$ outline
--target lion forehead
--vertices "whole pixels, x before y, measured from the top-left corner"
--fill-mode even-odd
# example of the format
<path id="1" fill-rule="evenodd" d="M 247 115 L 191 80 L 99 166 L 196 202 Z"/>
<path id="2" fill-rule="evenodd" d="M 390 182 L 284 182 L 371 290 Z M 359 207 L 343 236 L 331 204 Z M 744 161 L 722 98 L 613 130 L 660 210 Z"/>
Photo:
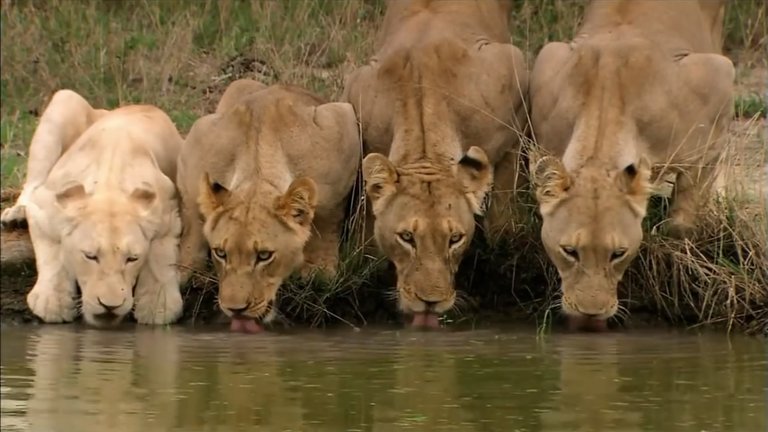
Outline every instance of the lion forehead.
<path id="1" fill-rule="evenodd" d="M 257 205 L 239 206 L 224 210 L 214 215 L 208 223 L 209 241 L 216 243 L 226 241 L 227 247 L 242 251 L 251 251 L 261 247 L 273 249 L 279 249 L 288 246 L 294 247 L 294 243 L 301 243 L 300 235 L 287 227 L 283 221 L 270 210 Z"/>

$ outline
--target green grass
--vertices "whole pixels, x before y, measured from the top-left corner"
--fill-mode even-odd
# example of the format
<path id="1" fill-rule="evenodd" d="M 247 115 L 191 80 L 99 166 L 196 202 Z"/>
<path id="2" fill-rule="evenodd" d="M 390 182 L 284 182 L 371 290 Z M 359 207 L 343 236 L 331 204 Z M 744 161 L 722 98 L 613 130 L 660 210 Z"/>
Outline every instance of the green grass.
<path id="1" fill-rule="evenodd" d="M 0 171 L 3 190 L 17 189 L 23 180 L 26 152 L 38 118 L 52 93 L 61 88 L 74 89 L 97 107 L 111 108 L 132 103 L 153 103 L 166 111 L 184 135 L 198 117 L 212 111 L 227 84 L 239 78 L 298 84 L 333 99 L 341 94 L 344 75 L 371 56 L 375 33 L 383 15 L 383 0 L 202 1 L 100 0 L 5 1 L 0 12 L 1 51 L 0 96 Z M 701 238 L 694 243 L 677 242 L 651 233 L 621 289 L 630 308 L 684 324 L 719 323 L 754 330 L 759 319 L 767 320 L 768 277 L 760 267 L 765 262 L 765 211 L 750 214 L 753 207 L 713 202 L 712 218 L 703 224 Z M 538 237 L 539 220 L 531 199 L 526 208 L 528 220 L 514 238 L 491 242 L 478 237 L 460 272 L 459 283 L 466 293 L 465 312 L 485 311 L 508 316 L 533 316 L 546 332 L 553 318 L 548 305 L 556 294 L 557 274 L 543 253 Z M 385 262 L 364 256 L 358 240 L 346 242 L 341 274 L 334 281 L 311 280 L 308 285 L 293 279 L 285 285 L 282 310 L 288 317 L 315 325 L 338 321 L 358 325 L 368 320 L 392 319 L 396 314 L 386 291 L 394 282 Z M 753 72 L 766 71 L 766 5 L 762 0 L 741 0 L 728 2 L 724 48 L 737 67 L 736 115 L 746 118 L 766 117 L 765 80 L 746 79 Z M 567 0 L 515 0 L 511 30 L 513 41 L 527 53 L 529 67 L 539 49 L 548 41 L 570 39 L 578 25 L 584 3 Z M 196 315 L 213 309 L 212 289 L 188 291 L 187 302 Z M 447 318 L 460 324 L 474 321 L 476 314 L 464 313 Z M 648 219 L 649 230 L 661 215 L 658 211 Z M 750 162 L 766 162 L 764 151 Z M 742 139 L 734 135 L 736 148 Z"/>
<path id="2" fill-rule="evenodd" d="M 765 118 L 768 112 L 768 92 L 763 95 L 755 92 L 752 92 L 738 96 L 735 101 L 735 105 L 734 109 L 737 117 L 745 118 L 758 117 Z"/>

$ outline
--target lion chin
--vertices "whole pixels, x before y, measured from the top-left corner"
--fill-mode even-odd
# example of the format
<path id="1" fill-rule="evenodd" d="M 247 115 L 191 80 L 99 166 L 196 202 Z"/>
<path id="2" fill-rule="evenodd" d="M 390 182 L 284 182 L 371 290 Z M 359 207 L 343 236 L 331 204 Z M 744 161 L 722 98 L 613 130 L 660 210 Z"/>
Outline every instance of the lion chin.
<path id="1" fill-rule="evenodd" d="M 247 317 L 232 317 L 230 324 L 230 331 L 233 332 L 245 333 L 254 334 L 262 332 L 264 329 L 255 319 Z"/>
<path id="2" fill-rule="evenodd" d="M 411 323 L 411 327 L 416 328 L 423 328 L 436 329 L 440 328 L 439 317 L 437 313 L 426 311 L 422 312 L 418 312 L 414 313 L 412 319 Z"/>

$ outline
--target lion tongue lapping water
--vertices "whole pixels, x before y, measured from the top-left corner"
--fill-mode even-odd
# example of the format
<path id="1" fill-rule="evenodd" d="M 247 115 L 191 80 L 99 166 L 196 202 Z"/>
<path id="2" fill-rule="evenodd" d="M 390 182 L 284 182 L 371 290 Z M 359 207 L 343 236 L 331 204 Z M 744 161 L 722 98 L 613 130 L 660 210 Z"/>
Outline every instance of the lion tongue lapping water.
<path id="1" fill-rule="evenodd" d="M 263 331 L 263 327 L 257 323 L 254 319 L 246 317 L 232 317 L 230 325 L 230 331 L 234 332 L 251 333 L 251 334 L 256 333 Z"/>
<path id="2" fill-rule="evenodd" d="M 439 315 L 433 312 L 428 312 L 418 312 L 414 313 L 413 318 L 411 324 L 412 327 L 440 328 L 439 319 Z"/>

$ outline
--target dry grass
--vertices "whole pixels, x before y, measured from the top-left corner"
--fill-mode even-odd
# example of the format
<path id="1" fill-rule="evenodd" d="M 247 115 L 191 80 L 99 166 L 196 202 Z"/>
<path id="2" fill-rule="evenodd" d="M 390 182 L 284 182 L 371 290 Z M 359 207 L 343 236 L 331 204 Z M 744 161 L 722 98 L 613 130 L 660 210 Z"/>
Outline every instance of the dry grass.
<path id="1" fill-rule="evenodd" d="M 0 166 L 4 192 L 18 187 L 23 177 L 27 146 L 39 115 L 55 89 L 72 88 L 101 108 L 140 102 L 153 103 L 167 111 L 184 134 L 198 116 L 210 112 L 229 81 L 244 77 L 303 85 L 331 99 L 340 95 L 344 75 L 371 54 L 375 32 L 383 11 L 381 0 L 199 1 L 163 0 L 84 1 L 52 0 L 25 1 L 3 0 L 0 15 L 2 73 L 0 77 Z M 670 321 L 690 325 L 717 324 L 752 332 L 768 321 L 767 221 L 764 196 L 754 185 L 765 184 L 757 168 L 767 164 L 765 144 L 766 80 L 766 5 L 762 0 L 731 1 L 726 20 L 726 52 L 737 63 L 737 111 L 741 117 L 756 117 L 751 121 L 734 122 L 728 166 L 731 180 L 725 197 L 713 202 L 695 241 L 675 241 L 651 231 L 662 219 L 664 198 L 656 199 L 649 219 L 647 241 L 622 286 L 624 304 L 635 314 L 644 311 Z M 472 252 L 463 262 L 458 283 L 464 288 L 463 312 L 448 319 L 473 320 L 478 311 L 549 318 L 548 309 L 557 292 L 557 275 L 541 248 L 538 235 L 540 223 L 530 192 L 522 191 L 524 222 L 512 237 L 491 241 L 478 237 Z M 360 218 L 350 218 L 349 240 L 344 244 L 344 259 L 340 276 L 334 280 L 290 281 L 285 288 L 281 306 L 286 318 L 314 325 L 342 321 L 352 325 L 396 317 L 389 290 L 394 281 L 384 262 L 365 256 L 359 235 Z M 515 4 L 512 33 L 514 42 L 527 52 L 529 62 L 546 41 L 568 39 L 577 27 L 583 3 L 566 0 L 517 0 Z M 188 316 L 204 316 L 215 308 L 210 273 L 197 280 L 208 289 L 187 292 Z"/>

